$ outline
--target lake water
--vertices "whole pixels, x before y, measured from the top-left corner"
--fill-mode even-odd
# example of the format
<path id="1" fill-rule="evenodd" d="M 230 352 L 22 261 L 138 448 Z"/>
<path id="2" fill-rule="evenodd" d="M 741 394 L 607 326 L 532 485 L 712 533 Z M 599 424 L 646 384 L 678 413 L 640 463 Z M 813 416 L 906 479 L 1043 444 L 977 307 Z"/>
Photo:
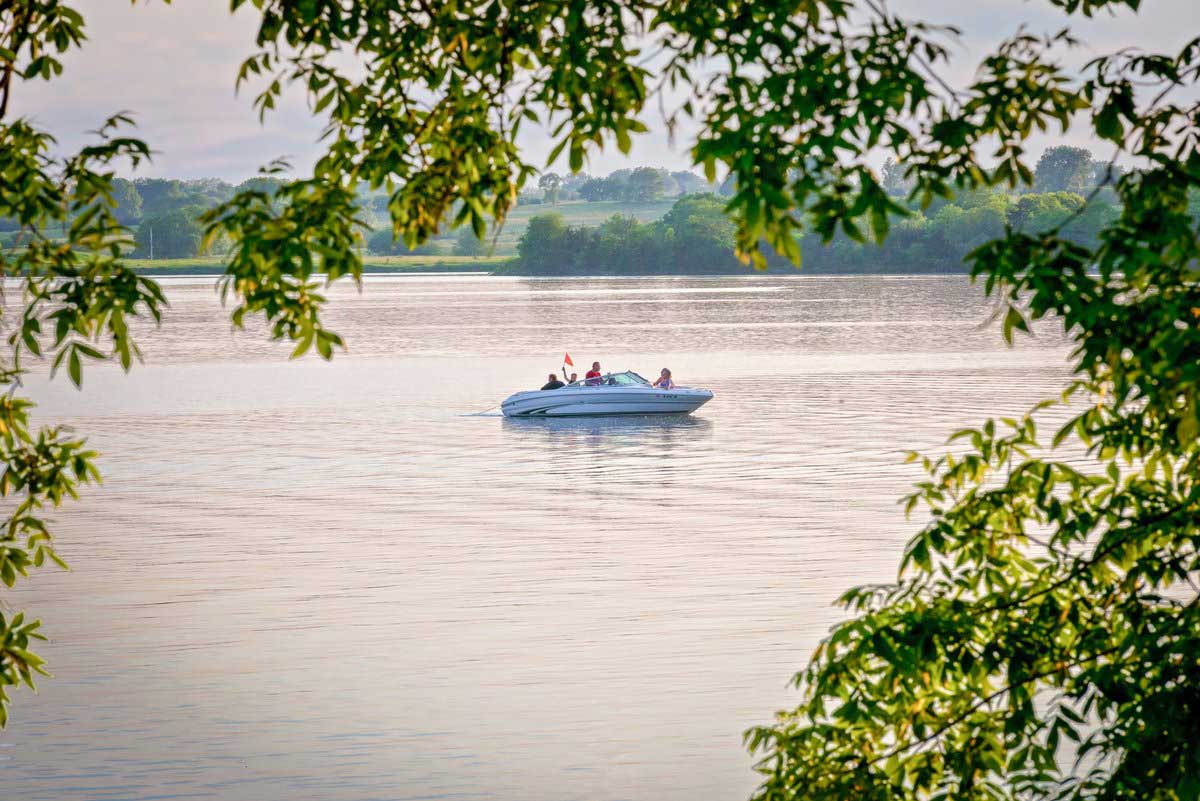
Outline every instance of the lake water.
<path id="1" fill-rule="evenodd" d="M 905 448 L 937 448 L 950 431 L 989 415 L 1018 413 L 1064 384 L 1066 347 L 1051 332 L 1006 349 L 980 291 L 961 278 L 508 279 L 456 276 L 369 278 L 363 292 L 335 289 L 329 320 L 350 348 L 331 363 L 287 360 L 288 347 L 270 344 L 258 323 L 234 335 L 207 279 L 166 281 L 172 306 L 161 331 L 144 340 L 147 364 L 126 375 L 106 366 L 85 373 L 85 391 L 35 378 L 41 420 L 76 425 L 102 453 L 106 484 L 55 515 L 70 574 L 44 569 L 4 597 L 45 620 L 52 671 L 38 696 L 18 691 L 9 730 L 0 734 L 0 781 L 5 799 L 186 799 L 363 801 L 367 799 L 640 800 L 742 799 L 757 785 L 740 733 L 795 700 L 786 683 L 839 613 L 830 603 L 851 584 L 893 579 L 903 541 L 914 531 L 895 502 L 918 474 L 902 461 Z M 579 364 L 651 374 L 668 365 L 679 384 L 710 387 L 716 397 L 693 418 L 524 422 L 480 415 L 513 391 L 539 387 L 566 351 Z"/>

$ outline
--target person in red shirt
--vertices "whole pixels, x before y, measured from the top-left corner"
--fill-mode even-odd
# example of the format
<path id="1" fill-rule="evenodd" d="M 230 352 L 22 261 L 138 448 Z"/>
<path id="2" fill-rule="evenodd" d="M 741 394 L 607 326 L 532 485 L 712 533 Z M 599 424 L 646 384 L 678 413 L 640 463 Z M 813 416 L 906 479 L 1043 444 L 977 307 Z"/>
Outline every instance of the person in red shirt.
<path id="1" fill-rule="evenodd" d="M 593 363 L 592 368 L 585 375 L 585 383 L 589 386 L 597 386 L 601 384 L 601 380 L 600 363 L 597 361 Z"/>

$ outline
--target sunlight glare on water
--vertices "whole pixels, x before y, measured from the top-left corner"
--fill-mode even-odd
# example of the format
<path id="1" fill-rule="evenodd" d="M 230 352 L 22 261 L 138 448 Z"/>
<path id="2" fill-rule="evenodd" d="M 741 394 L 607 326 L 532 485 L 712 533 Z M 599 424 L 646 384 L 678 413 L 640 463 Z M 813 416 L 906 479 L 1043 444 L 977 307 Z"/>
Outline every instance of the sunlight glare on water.
<path id="1" fill-rule="evenodd" d="M 42 569 L 7 597 L 44 621 L 53 678 L 37 695 L 18 691 L 9 731 L 0 734 L 4 797 L 46 801 L 186 799 L 357 801 L 361 799 L 668 800 L 744 799 L 757 784 L 740 733 L 796 698 L 786 683 L 839 613 L 830 603 L 849 585 L 893 579 L 903 543 L 915 529 L 895 503 L 917 476 L 902 451 L 937 448 L 949 432 L 992 415 L 1016 414 L 1065 385 L 1067 348 L 1050 327 L 1011 350 L 987 321 L 993 309 L 964 278 L 511 279 L 459 277 L 369 277 L 362 292 L 333 288 L 329 324 L 349 345 L 332 363 L 287 360 L 289 346 L 269 342 L 259 323 L 233 334 L 208 279 L 166 280 L 171 306 L 161 331 L 144 336 L 146 363 L 127 376 L 108 366 L 87 371 L 84 391 L 33 377 L 40 421 L 75 425 L 103 454 L 104 485 L 54 515 L 70 574 Z M 568 351 L 581 372 L 592 362 L 651 375 L 668 365 L 679 383 L 712 389 L 716 397 L 693 417 L 524 421 L 484 415 L 510 393 L 540 386 Z"/>

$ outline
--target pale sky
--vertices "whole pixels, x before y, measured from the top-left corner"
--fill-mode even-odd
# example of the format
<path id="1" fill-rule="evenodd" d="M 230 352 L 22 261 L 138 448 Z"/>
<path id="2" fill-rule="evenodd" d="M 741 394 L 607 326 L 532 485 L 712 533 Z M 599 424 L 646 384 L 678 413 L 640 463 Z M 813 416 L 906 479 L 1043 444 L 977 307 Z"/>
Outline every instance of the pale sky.
<path id="1" fill-rule="evenodd" d="M 64 75 L 49 84 L 40 81 L 23 84 L 10 110 L 33 118 L 57 136 L 65 149 L 77 147 L 111 112 L 132 110 L 142 135 L 157 153 L 152 164 L 139 170 L 137 175 L 185 178 L 218 177 L 235 181 L 251 176 L 270 159 L 285 156 L 301 171 L 309 166 L 317 153 L 320 123 L 308 113 L 302 93 L 295 91 L 261 124 L 251 106 L 253 90 L 235 96 L 234 83 L 239 62 L 253 49 L 254 13 L 248 3 L 236 16 L 229 13 L 227 0 L 176 0 L 169 6 L 155 0 L 134 5 L 126 0 L 77 0 L 73 4 L 85 15 L 90 42 L 66 58 Z M 891 0 L 892 9 L 907 16 L 956 25 L 964 30 L 954 80 L 969 77 L 981 53 L 1024 23 L 1034 33 L 1052 32 L 1064 26 L 1066 18 L 1043 0 Z M 1090 20 L 1077 18 L 1070 24 L 1087 46 L 1067 57 L 1069 64 L 1082 64 L 1096 54 L 1127 46 L 1172 52 L 1200 32 L 1200 0 L 1144 0 L 1139 15 L 1124 11 Z M 671 147 L 654 102 L 644 118 L 652 131 L 635 139 L 632 154 L 623 156 L 613 148 L 591 158 L 585 170 L 602 175 L 617 168 L 643 164 L 678 169 L 689 169 L 687 131 Z M 526 130 L 521 143 L 525 155 L 541 166 L 551 147 L 545 131 Z M 1033 153 L 1050 144 L 1092 145 L 1085 138 L 1053 135 L 1032 143 Z"/>

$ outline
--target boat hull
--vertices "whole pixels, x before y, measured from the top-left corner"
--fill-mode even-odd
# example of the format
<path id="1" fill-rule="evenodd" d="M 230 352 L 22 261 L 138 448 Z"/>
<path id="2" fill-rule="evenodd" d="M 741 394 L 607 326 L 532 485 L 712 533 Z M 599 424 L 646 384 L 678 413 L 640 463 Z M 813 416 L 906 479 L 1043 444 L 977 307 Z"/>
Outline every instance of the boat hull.
<path id="1" fill-rule="evenodd" d="M 503 402 L 501 408 L 505 417 L 544 417 L 685 414 L 693 412 L 713 397 L 712 391 L 700 389 L 683 389 L 663 390 L 641 387 L 566 387 L 554 390 L 539 390 L 515 393 Z"/>

